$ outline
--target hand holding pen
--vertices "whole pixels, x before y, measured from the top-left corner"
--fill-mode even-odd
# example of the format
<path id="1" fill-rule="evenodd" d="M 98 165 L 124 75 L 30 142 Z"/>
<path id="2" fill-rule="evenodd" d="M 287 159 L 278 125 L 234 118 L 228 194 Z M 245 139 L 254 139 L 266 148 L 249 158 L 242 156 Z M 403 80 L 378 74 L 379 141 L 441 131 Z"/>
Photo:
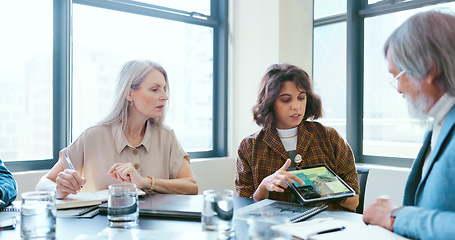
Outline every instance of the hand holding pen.
<path id="1" fill-rule="evenodd" d="M 66 153 L 61 159 L 62 160 L 61 164 L 62 164 L 63 171 L 59 172 L 56 179 L 57 187 L 56 185 L 57 194 L 57 198 L 64 198 L 70 194 L 76 194 L 82 187 L 85 184 L 86 180 L 82 177 L 79 174 L 75 169 L 70 159 Z M 66 168 L 64 162 L 68 165 Z"/>
<path id="2" fill-rule="evenodd" d="M 67 154 L 65 154 L 65 158 L 71 170 L 72 170 L 76 171 L 70 159 Z M 79 184 L 80 188 L 84 188 L 83 187 L 82 183 L 80 186 Z"/>

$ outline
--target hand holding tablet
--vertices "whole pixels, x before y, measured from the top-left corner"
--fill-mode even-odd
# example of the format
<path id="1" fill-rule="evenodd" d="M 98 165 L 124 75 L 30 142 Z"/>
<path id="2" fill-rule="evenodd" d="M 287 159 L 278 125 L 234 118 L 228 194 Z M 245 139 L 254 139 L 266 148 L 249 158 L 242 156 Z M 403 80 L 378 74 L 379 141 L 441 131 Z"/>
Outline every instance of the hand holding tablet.
<path id="1" fill-rule="evenodd" d="M 301 204 L 314 203 L 323 201 L 340 199 L 355 196 L 355 191 L 347 184 L 326 165 L 324 164 L 317 164 L 319 165 L 306 166 L 293 168 L 289 168 L 287 171 L 294 174 L 305 182 L 304 186 L 294 181 L 291 183 L 286 182 Z"/>

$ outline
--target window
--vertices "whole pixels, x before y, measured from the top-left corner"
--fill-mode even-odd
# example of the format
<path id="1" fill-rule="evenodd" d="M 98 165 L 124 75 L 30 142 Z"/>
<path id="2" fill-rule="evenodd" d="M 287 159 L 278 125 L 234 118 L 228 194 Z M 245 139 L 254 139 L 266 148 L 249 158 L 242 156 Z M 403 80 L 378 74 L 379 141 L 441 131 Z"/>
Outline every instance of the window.
<path id="1" fill-rule="evenodd" d="M 213 28 L 151 17 L 75 4 L 73 10 L 73 112 L 72 139 L 75 140 L 87 127 L 91 126 L 105 117 L 110 109 L 116 84 L 116 77 L 121 66 L 127 61 L 133 59 L 148 59 L 159 63 L 167 70 L 170 88 L 169 101 L 165 123 L 173 128 L 184 149 L 191 152 L 213 150 L 212 138 L 213 100 Z"/>
<path id="2" fill-rule="evenodd" d="M 387 62 L 384 58 L 382 45 L 383 46 L 387 38 L 393 31 L 397 27 L 410 16 L 417 11 L 413 10 L 382 15 L 365 19 L 364 93 L 364 115 L 363 130 L 364 134 L 363 147 L 363 154 L 380 156 L 383 155 L 394 157 L 415 157 L 420 149 L 423 137 L 428 123 L 417 120 L 410 117 L 407 111 L 407 105 L 406 101 L 386 80 L 389 74 L 387 66 Z"/>
<path id="3" fill-rule="evenodd" d="M 103 119 L 111 108 L 117 75 L 121 67 L 126 61 L 134 59 L 148 59 L 161 64 L 168 73 L 170 89 L 169 105 L 165 121 L 175 132 L 183 148 L 193 157 L 214 157 L 227 155 L 226 107 L 227 35 L 227 1 L 212 0 L 166 1 L 155 0 L 141 1 L 120 0 L 116 1 L 101 0 L 46 1 L 31 0 L 23 2 L 7 1 L 0 2 L 0 28 L 6 37 L 0 39 L 2 77 L 0 81 L 0 113 L 0 157 L 11 171 L 50 168 L 58 158 L 58 151 L 74 140 L 88 127 Z"/>
<path id="4" fill-rule="evenodd" d="M 175 9 L 177 9 L 188 12 L 194 12 L 201 13 L 205 15 L 210 15 L 210 0 L 171 0 L 173 1 L 165 0 L 139 0 L 139 2 L 141 2 L 148 3 L 165 7 Z"/>
<path id="5" fill-rule="evenodd" d="M 346 137 L 346 60 L 346 23 L 342 22 L 334 24 L 326 25 L 314 29 L 314 77 L 315 92 L 321 96 L 323 108 L 323 118 L 321 118 L 321 123 L 334 127 L 344 137 Z"/>
<path id="6" fill-rule="evenodd" d="M 383 55 L 383 44 L 392 31 L 410 16 L 418 12 L 432 8 L 447 7 L 455 8 L 455 2 L 439 1 L 434 1 L 427 3 L 418 0 L 396 1 L 379 1 L 363 0 L 349 2 L 346 14 L 335 17 L 336 11 L 327 9 L 335 7 L 329 5 L 315 4 L 314 39 L 314 79 L 321 95 L 326 114 L 321 121 L 336 128 L 343 134 L 341 123 L 346 122 L 346 136 L 356 155 L 357 161 L 362 162 L 388 164 L 399 166 L 409 166 L 418 153 L 429 122 L 414 119 L 407 113 L 407 103 L 386 80 L 388 76 L 387 63 Z M 344 91 L 343 86 L 346 86 L 345 98 L 323 87 L 335 84 L 337 90 Z M 351 32 L 345 37 L 360 41 L 353 47 L 349 49 L 349 41 L 342 40 L 347 32 Z M 332 109 L 348 109 L 344 119 L 342 114 L 332 115 Z M 350 79 L 353 83 L 350 88 L 347 80 L 348 71 L 354 79 Z M 317 19 L 316 12 L 329 12 L 333 15 L 323 14 Z M 348 16 L 352 11 L 352 25 L 349 25 Z M 349 92 L 353 92 L 352 101 L 347 101 Z M 353 89 L 361 85 L 361 95 Z M 342 51 L 346 51 L 346 60 L 340 60 L 343 56 Z M 342 72 L 339 68 L 346 67 L 346 72 Z M 322 7 L 326 10 L 316 10 Z M 357 121 L 361 125 L 354 125 Z M 348 63 L 345 67 L 342 62 Z M 338 118 L 342 121 L 333 121 Z M 348 56 L 360 56 L 352 58 Z"/>
<path id="7" fill-rule="evenodd" d="M 314 0 L 314 19 L 320 19 L 318 18 L 328 17 L 333 15 L 342 14 L 346 13 L 346 8 L 347 0 Z"/>
<path id="8" fill-rule="evenodd" d="M 53 157 L 52 147 L 53 135 L 53 102 L 52 89 L 53 85 L 52 78 L 52 49 L 53 45 L 52 32 L 52 24 L 53 20 L 52 13 L 52 1 L 32 0 L 22 1 L 0 1 L 0 27 L 2 36 L 0 40 L 0 124 L 0 158 L 4 161 L 13 161 L 37 159 L 48 159 Z"/>
<path id="9" fill-rule="evenodd" d="M 396 28 L 408 18 L 418 12 L 437 7 L 455 7 L 455 3 L 441 4 L 434 6 L 424 7 L 391 13 L 365 18 L 364 84 L 364 135 L 363 154 L 380 156 L 383 155 L 394 157 L 415 158 L 421 146 L 424 134 L 430 121 L 417 120 L 411 117 L 407 111 L 407 101 L 391 87 L 386 80 L 388 76 L 387 65 L 386 61 L 378 61 L 378 59 L 384 59 L 382 46 L 387 38 L 393 31 Z"/>

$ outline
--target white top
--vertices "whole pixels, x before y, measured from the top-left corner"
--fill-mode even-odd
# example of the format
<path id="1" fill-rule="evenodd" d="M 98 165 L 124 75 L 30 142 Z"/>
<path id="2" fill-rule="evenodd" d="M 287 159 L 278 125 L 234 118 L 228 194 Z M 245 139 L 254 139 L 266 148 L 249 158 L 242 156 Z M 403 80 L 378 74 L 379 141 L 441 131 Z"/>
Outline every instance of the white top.
<path id="1" fill-rule="evenodd" d="M 283 144 L 286 151 L 287 152 L 296 150 L 297 140 L 298 127 L 294 127 L 296 128 L 288 129 L 277 129 L 278 134 Z"/>
<path id="2" fill-rule="evenodd" d="M 110 184 L 119 183 L 107 174 L 108 171 L 114 163 L 121 163 L 132 162 L 136 166 L 138 171 L 141 176 L 152 176 L 161 179 L 176 179 L 184 158 L 189 161 L 189 156 L 181 147 L 172 129 L 166 126 L 151 126 L 148 121 L 142 142 L 137 147 L 133 147 L 128 141 L 120 125 L 98 125 L 87 129 L 69 146 L 61 151 L 67 153 L 71 160 L 75 169 L 81 176 L 85 177 L 87 181 L 83 188 L 83 191 L 96 191 L 106 189 Z M 66 168 L 70 167 L 63 161 Z"/>

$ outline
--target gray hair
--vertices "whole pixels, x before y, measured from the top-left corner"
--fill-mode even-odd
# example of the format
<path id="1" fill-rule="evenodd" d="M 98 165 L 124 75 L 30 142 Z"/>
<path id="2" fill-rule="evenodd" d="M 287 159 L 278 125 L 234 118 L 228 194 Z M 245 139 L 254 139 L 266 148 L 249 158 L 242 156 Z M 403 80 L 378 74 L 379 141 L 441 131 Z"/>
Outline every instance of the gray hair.
<path id="1" fill-rule="evenodd" d="M 147 60 L 132 60 L 125 63 L 122 67 L 117 78 L 118 82 L 114 99 L 114 103 L 111 111 L 106 118 L 101 121 L 100 124 L 104 124 L 111 125 L 120 123 L 123 129 L 126 129 L 129 107 L 129 103 L 126 98 L 130 93 L 131 89 L 138 89 L 141 83 L 145 80 L 145 76 L 153 70 L 159 70 L 164 76 L 166 84 L 166 92 L 169 92 L 169 87 L 167 74 L 162 66 L 154 62 Z M 164 119 L 164 111 L 163 113 L 163 117 L 148 120 L 152 126 L 155 125 L 161 125 Z"/>
<path id="2" fill-rule="evenodd" d="M 384 53 L 385 57 L 390 50 L 391 59 L 396 68 L 400 70 L 405 70 L 410 77 L 417 80 L 422 79 L 429 74 L 434 62 L 437 72 L 437 77 L 436 81 L 439 88 L 443 90 L 451 96 L 455 96 L 455 15 L 453 11 L 446 9 L 438 9 L 417 13 L 408 19 L 392 33 L 386 41 L 384 47 Z"/>

